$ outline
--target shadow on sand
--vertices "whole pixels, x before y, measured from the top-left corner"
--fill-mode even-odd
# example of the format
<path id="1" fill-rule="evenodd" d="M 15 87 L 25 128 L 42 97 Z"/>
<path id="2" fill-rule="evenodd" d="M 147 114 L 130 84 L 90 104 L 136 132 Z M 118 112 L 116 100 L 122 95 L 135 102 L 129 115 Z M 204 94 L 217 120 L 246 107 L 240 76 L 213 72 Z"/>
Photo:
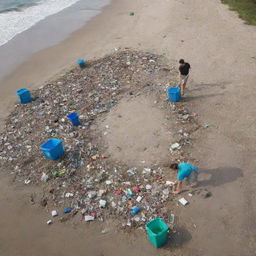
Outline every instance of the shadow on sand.
<path id="1" fill-rule="evenodd" d="M 182 99 L 183 102 L 187 102 L 194 101 L 200 99 L 209 98 L 218 96 L 222 96 L 225 94 L 221 93 L 214 93 L 210 94 L 207 94 L 195 96 L 186 96 L 186 93 L 185 95 Z"/>
<path id="2" fill-rule="evenodd" d="M 205 186 L 215 186 L 213 187 L 219 186 L 224 184 L 233 182 L 238 179 L 238 178 L 243 177 L 243 173 L 241 169 L 234 167 L 220 167 L 222 168 L 212 169 L 201 169 L 201 175 L 198 177 L 203 176 L 206 174 L 210 178 L 200 180 L 200 177 L 197 185 L 198 187 Z"/>
<path id="3" fill-rule="evenodd" d="M 168 241 L 163 247 L 163 249 L 168 249 L 178 248 L 180 247 L 191 240 L 192 238 L 192 237 L 188 230 L 183 227 L 176 227 L 176 231 L 175 233 L 171 232 L 170 233 Z"/>

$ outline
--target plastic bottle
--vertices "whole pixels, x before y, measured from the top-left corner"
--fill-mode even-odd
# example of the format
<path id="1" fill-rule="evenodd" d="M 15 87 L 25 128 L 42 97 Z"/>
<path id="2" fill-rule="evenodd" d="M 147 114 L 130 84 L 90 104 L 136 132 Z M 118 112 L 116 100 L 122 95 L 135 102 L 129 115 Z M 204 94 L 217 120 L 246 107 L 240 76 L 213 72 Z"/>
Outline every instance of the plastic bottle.
<path id="1" fill-rule="evenodd" d="M 133 207 L 132 211 L 132 215 L 136 215 L 140 210 L 140 208 L 136 206 L 134 207 Z"/>

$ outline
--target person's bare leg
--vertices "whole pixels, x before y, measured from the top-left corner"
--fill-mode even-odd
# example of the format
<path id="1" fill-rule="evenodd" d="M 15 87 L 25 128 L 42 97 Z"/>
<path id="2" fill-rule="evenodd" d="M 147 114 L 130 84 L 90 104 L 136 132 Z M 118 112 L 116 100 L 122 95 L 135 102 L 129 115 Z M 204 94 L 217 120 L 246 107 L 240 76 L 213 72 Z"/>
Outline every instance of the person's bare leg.
<path id="1" fill-rule="evenodd" d="M 184 79 L 183 86 L 183 94 L 184 96 L 186 86 L 187 84 L 188 76 Z"/>
<path id="2" fill-rule="evenodd" d="M 183 84 L 183 97 L 185 93 L 186 83 L 185 81 Z"/>
<path id="3" fill-rule="evenodd" d="M 175 191 L 173 191 L 173 194 L 179 194 L 181 192 L 182 188 L 182 181 L 178 181 Z"/>
<path id="4" fill-rule="evenodd" d="M 184 91 L 185 87 L 183 82 L 180 86 L 181 92 L 182 97 L 184 95 Z"/>

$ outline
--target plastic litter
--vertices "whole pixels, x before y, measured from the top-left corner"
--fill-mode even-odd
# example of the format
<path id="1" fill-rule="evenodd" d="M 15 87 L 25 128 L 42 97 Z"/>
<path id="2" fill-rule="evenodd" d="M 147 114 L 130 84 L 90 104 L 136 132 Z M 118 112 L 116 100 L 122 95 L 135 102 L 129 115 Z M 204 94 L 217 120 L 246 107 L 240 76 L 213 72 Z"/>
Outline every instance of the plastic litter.
<path id="1" fill-rule="evenodd" d="M 47 225 L 49 225 L 53 223 L 52 220 L 48 220 L 47 223 Z"/>
<path id="2" fill-rule="evenodd" d="M 51 215 L 54 217 L 58 216 L 58 214 L 56 210 L 52 210 Z"/>
<path id="3" fill-rule="evenodd" d="M 188 202 L 185 198 L 181 198 L 180 200 L 179 198 L 179 202 L 184 206 L 188 204 Z"/>
<path id="4" fill-rule="evenodd" d="M 144 198 L 142 196 L 138 196 L 136 200 L 138 202 L 142 202 L 140 201 Z"/>
<path id="5" fill-rule="evenodd" d="M 182 134 L 173 133 L 175 141 L 182 147 L 189 143 L 189 137 L 184 137 L 184 133 L 191 134 L 197 126 L 193 121 L 193 117 L 185 108 L 183 103 L 177 104 L 166 101 L 165 91 L 169 83 L 176 84 L 176 68 L 162 63 L 162 57 L 149 53 L 127 50 L 116 52 L 99 60 L 91 61 L 86 69 L 75 68 L 66 73 L 56 81 L 52 81 L 37 90 L 33 90 L 34 100 L 29 104 L 17 104 L 7 119 L 5 129 L 0 135 L 0 168 L 11 172 L 17 181 L 25 182 L 29 184 L 38 184 L 41 180 L 43 172 L 49 176 L 46 190 L 50 191 L 47 197 L 48 205 L 56 205 L 64 210 L 67 205 L 85 216 L 92 216 L 101 221 L 114 217 L 125 225 L 140 227 L 153 218 L 160 217 L 167 222 L 166 204 L 172 204 L 173 195 L 162 193 L 166 187 L 166 172 L 157 166 L 146 168 L 146 160 L 140 159 L 143 167 L 125 165 L 113 159 L 109 155 L 107 160 L 103 157 L 106 153 L 101 136 L 104 131 L 110 132 L 109 127 L 103 127 L 103 131 L 95 136 L 94 126 L 99 118 L 105 118 L 107 113 L 121 100 L 128 95 L 134 96 L 147 94 L 158 97 L 153 100 L 157 100 L 159 107 L 170 113 L 179 128 L 183 130 Z M 49 138 L 61 138 L 65 147 L 65 153 L 57 161 L 50 161 L 43 156 L 39 149 L 42 143 L 49 140 Z M 79 117 L 81 126 L 71 126 L 66 117 L 70 112 L 83 113 Z M 171 155 L 172 161 L 183 161 L 190 158 L 181 150 L 174 150 Z M 133 216 L 131 213 L 135 204 L 139 204 L 140 212 L 138 216 Z M 99 205 L 100 200 L 107 201 L 106 208 Z M 139 186 L 140 192 L 132 191 L 135 186 Z M 66 219 L 73 215 L 73 211 L 65 216 Z M 183 115 L 189 115 L 188 121 L 183 119 Z M 139 196 L 144 198 L 139 202 L 135 201 Z M 114 191 L 123 191 L 122 195 Z M 141 82 L 141 78 L 145 78 L 145 81 Z M 147 185 L 152 185 L 150 190 Z M 106 185 L 106 181 L 112 182 Z"/>
<path id="6" fill-rule="evenodd" d="M 65 208 L 64 211 L 64 213 L 70 213 L 72 210 L 72 208 Z"/>
<path id="7" fill-rule="evenodd" d="M 105 208 L 106 207 L 107 201 L 105 200 L 101 200 L 99 201 L 99 205 L 101 208 Z"/>
<path id="8" fill-rule="evenodd" d="M 95 217 L 89 215 L 85 215 L 87 216 L 84 216 L 84 220 L 87 222 L 96 220 L 95 219 Z"/>
<path id="9" fill-rule="evenodd" d="M 65 194 L 65 197 L 68 198 L 73 197 L 75 195 L 73 193 L 69 193 L 69 192 Z"/>
<path id="10" fill-rule="evenodd" d="M 170 149 L 173 150 L 175 150 L 180 148 L 180 144 L 179 143 L 176 143 L 172 144 Z"/>
<path id="11" fill-rule="evenodd" d="M 132 215 L 133 215 L 137 214 L 140 210 L 140 208 L 136 206 L 134 207 L 133 207 L 132 211 Z"/>
<path id="12" fill-rule="evenodd" d="M 166 181 L 166 185 L 171 186 L 173 186 L 175 183 L 171 181 Z"/>
<path id="13" fill-rule="evenodd" d="M 151 190 L 152 188 L 153 187 L 149 184 L 147 184 L 145 188 L 148 190 Z"/>
<path id="14" fill-rule="evenodd" d="M 43 173 L 41 177 L 41 181 L 43 182 L 47 182 L 49 178 L 49 176 L 45 173 Z"/>

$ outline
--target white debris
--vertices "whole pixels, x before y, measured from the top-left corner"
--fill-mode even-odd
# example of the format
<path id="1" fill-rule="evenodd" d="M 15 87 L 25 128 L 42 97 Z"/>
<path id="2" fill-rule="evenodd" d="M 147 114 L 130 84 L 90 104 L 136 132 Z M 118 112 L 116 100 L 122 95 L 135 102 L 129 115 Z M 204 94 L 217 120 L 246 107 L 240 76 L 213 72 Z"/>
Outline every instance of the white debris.
<path id="1" fill-rule="evenodd" d="M 47 225 L 49 225 L 53 223 L 52 220 L 48 220 L 47 223 Z"/>
<path id="2" fill-rule="evenodd" d="M 183 120 L 188 120 L 189 116 L 188 114 L 184 115 L 182 117 Z"/>
<path id="3" fill-rule="evenodd" d="M 142 172 L 144 174 L 150 174 L 151 173 L 151 169 L 149 168 L 144 168 Z"/>
<path id="4" fill-rule="evenodd" d="M 131 175 L 135 175 L 137 172 L 137 168 L 135 167 L 133 168 L 132 168 L 128 170 L 127 171 L 128 174 Z"/>
<path id="5" fill-rule="evenodd" d="M 98 196 L 101 197 L 106 193 L 106 190 L 99 190 L 98 192 Z"/>
<path id="6" fill-rule="evenodd" d="M 134 216 L 134 221 L 139 222 L 141 218 L 137 216 L 135 218 Z"/>
<path id="7" fill-rule="evenodd" d="M 171 145 L 170 150 L 180 149 L 178 148 L 180 148 L 180 144 L 179 143 L 175 143 Z"/>
<path id="8" fill-rule="evenodd" d="M 99 205 L 101 208 L 105 208 L 106 207 L 107 201 L 105 200 L 101 200 L 99 201 Z"/>
<path id="9" fill-rule="evenodd" d="M 65 194 L 65 197 L 68 198 L 73 197 L 75 195 L 73 193 L 69 193 L 69 192 Z"/>
<path id="10" fill-rule="evenodd" d="M 166 185 L 171 186 L 173 186 L 175 183 L 171 181 L 166 181 Z"/>
<path id="11" fill-rule="evenodd" d="M 123 182 L 121 182 L 125 185 L 126 185 L 130 186 L 131 184 L 131 182 L 127 181 Z"/>
<path id="12" fill-rule="evenodd" d="M 163 192 L 164 195 L 169 195 L 169 189 L 167 188 L 168 189 L 164 189 Z"/>
<path id="13" fill-rule="evenodd" d="M 153 187 L 149 184 L 147 184 L 145 188 L 148 190 L 151 190 L 152 188 Z"/>
<path id="14" fill-rule="evenodd" d="M 30 183 L 32 181 L 28 179 L 27 178 L 24 182 L 26 185 Z"/>
<path id="15" fill-rule="evenodd" d="M 93 198 L 97 196 L 97 192 L 95 191 L 92 191 L 88 192 L 88 198 L 92 199 Z"/>
<path id="16" fill-rule="evenodd" d="M 53 217 L 58 216 L 58 214 L 56 210 L 52 210 L 51 214 Z"/>
<path id="17" fill-rule="evenodd" d="M 85 217 L 84 215 L 84 219 L 86 222 L 93 221 L 95 218 L 93 216 L 87 215 Z"/>
<path id="18" fill-rule="evenodd" d="M 172 224 L 174 224 L 175 219 L 175 215 L 173 214 L 172 213 L 169 217 L 169 222 Z"/>
<path id="19" fill-rule="evenodd" d="M 138 196 L 136 200 L 138 202 L 142 202 L 140 201 L 144 198 L 142 196 Z"/>
<path id="20" fill-rule="evenodd" d="M 179 202 L 183 205 L 184 205 L 184 206 L 188 204 L 188 202 L 185 198 L 181 198 L 180 200 L 179 198 Z"/>
<path id="21" fill-rule="evenodd" d="M 41 177 L 41 181 L 43 182 L 47 182 L 49 178 L 49 176 L 45 173 L 43 172 L 42 176 Z"/>
<path id="22" fill-rule="evenodd" d="M 110 180 L 106 180 L 106 184 L 109 185 L 113 183 L 114 182 Z"/>

